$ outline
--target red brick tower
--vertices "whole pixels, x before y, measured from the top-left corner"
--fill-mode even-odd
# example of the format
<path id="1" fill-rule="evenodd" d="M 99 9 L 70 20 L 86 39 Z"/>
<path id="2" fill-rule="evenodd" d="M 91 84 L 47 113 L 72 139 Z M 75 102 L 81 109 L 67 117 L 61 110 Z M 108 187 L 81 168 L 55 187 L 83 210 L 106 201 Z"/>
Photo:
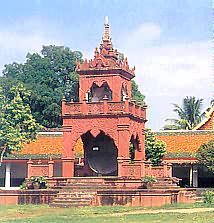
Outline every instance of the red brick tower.
<path id="1" fill-rule="evenodd" d="M 130 69 L 128 63 L 127 58 L 123 59 L 113 47 L 110 36 L 108 20 L 106 18 L 104 26 L 104 32 L 99 51 L 96 47 L 94 58 L 88 61 L 86 60 L 81 64 L 77 63 L 76 70 L 80 74 L 79 85 L 79 102 L 62 102 L 63 132 L 63 156 L 62 161 L 63 173 L 63 177 L 73 177 L 75 172 L 74 157 L 74 146 L 77 140 L 81 137 L 84 144 L 84 168 L 88 170 L 86 175 L 82 170 L 82 176 L 97 175 L 134 176 L 139 177 L 143 175 L 143 169 L 141 164 L 145 159 L 144 138 L 144 127 L 146 120 L 146 115 L 145 108 L 131 100 L 131 79 L 134 78 L 134 69 Z M 135 168 L 129 168 L 135 164 Z M 132 152 L 129 151 L 132 147 Z"/>

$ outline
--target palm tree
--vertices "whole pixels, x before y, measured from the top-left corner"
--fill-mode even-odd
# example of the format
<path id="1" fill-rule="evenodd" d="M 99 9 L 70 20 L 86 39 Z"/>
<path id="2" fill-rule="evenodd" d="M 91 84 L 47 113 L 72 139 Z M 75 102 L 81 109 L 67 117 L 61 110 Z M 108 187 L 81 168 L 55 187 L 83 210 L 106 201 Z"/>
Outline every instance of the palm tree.
<path id="1" fill-rule="evenodd" d="M 164 130 L 170 130 L 175 129 L 173 130 L 179 129 L 183 129 L 190 130 L 194 128 L 201 120 L 203 116 L 202 112 L 201 111 L 202 109 L 203 99 L 197 99 L 193 96 L 191 96 L 183 99 L 183 103 L 181 108 L 178 104 L 173 104 L 174 108 L 173 111 L 176 112 L 179 117 L 179 119 L 167 119 L 166 121 L 171 122 L 171 123 L 164 126 Z"/>
<path id="2" fill-rule="evenodd" d="M 214 106 L 214 98 L 212 98 L 210 104 L 212 106 Z"/>

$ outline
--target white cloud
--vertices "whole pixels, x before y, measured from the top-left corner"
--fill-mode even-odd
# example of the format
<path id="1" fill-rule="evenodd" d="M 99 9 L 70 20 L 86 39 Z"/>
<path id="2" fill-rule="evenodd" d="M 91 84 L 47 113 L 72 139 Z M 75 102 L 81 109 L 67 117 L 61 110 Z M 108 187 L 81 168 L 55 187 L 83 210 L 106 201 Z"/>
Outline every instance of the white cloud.
<path id="1" fill-rule="evenodd" d="M 152 23 L 143 23 L 145 24 L 141 24 L 133 33 L 129 34 L 129 39 L 132 43 L 134 42 L 138 43 L 139 42 L 134 40 L 139 40 L 144 42 L 145 44 L 145 41 L 153 41 L 159 39 L 161 34 L 161 30 L 159 25 Z"/>
<path id="2" fill-rule="evenodd" d="M 158 129 L 162 127 L 165 119 L 173 115 L 171 103 L 181 103 L 183 97 L 192 95 L 206 99 L 206 106 L 213 92 L 212 61 L 211 43 L 207 41 L 193 42 L 179 42 L 169 43 L 169 41 L 163 41 L 165 35 L 158 24 L 146 23 L 141 25 L 131 33 L 119 36 L 118 42 L 116 41 L 115 47 L 117 48 L 127 56 L 130 64 L 136 66 L 136 80 L 140 88 L 145 95 L 149 106 L 148 117 L 151 128 Z M 65 39 L 57 35 L 59 29 L 48 24 L 43 19 L 33 18 L 22 22 L 18 22 L 12 26 L 8 27 L 0 27 L 0 71 L 4 65 L 16 61 L 23 62 L 28 51 L 40 52 L 42 45 L 57 44 L 64 44 Z M 90 48 L 81 50 L 85 52 L 84 57 L 93 58 L 93 53 L 94 49 Z"/>
<path id="3" fill-rule="evenodd" d="M 181 103 L 182 98 L 188 95 L 191 96 L 195 96 L 206 99 L 206 104 L 213 93 L 212 61 L 211 42 L 207 41 L 185 42 L 179 42 L 179 41 L 172 43 L 166 42 L 164 45 L 161 28 L 156 24 L 147 24 L 141 26 L 128 37 L 118 44 L 128 58 L 129 63 L 136 66 L 136 79 L 142 91 L 146 96 L 147 102 L 150 106 L 149 113 L 149 117 L 151 126 L 157 129 L 163 126 L 163 120 L 167 118 L 172 110 L 171 103 Z M 144 33 L 146 31 L 146 39 Z"/>
<path id="4" fill-rule="evenodd" d="M 45 22 L 40 19 L 36 18 L 32 18 L 21 22 L 18 22 L 8 27 L 2 27 L 0 30 L 0 72 L 3 68 L 3 65 L 6 64 L 11 63 L 15 61 L 24 61 L 25 57 L 28 52 L 39 52 L 43 45 L 56 44 L 60 44 L 59 40 L 51 36 L 52 32 L 52 27 L 46 28 L 49 26 Z"/>

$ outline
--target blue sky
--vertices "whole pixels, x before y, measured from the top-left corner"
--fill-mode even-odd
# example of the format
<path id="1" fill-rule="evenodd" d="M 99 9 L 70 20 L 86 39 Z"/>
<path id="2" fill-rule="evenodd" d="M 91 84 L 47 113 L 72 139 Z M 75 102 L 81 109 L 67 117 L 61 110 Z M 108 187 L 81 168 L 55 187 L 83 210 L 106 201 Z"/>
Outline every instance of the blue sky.
<path id="1" fill-rule="evenodd" d="M 157 130 L 163 126 L 166 118 L 174 116 L 172 102 L 181 104 L 183 97 L 194 95 L 204 99 L 205 108 L 208 104 L 210 99 L 213 94 L 212 59 L 211 37 L 212 33 L 212 10 L 211 1 L 201 0 L 126 0 L 108 0 L 104 1 L 98 0 L 91 1 L 83 0 L 21 0 L 17 1 L 11 0 L 1 1 L 0 18 L 0 70 L 3 70 L 3 65 L 15 61 L 24 62 L 27 52 L 40 52 L 42 45 L 52 44 L 61 45 L 65 45 L 74 50 L 78 50 L 82 51 L 85 57 L 92 57 L 94 48 L 100 44 L 103 27 L 104 16 L 108 15 L 111 27 L 111 34 L 114 46 L 121 52 L 125 53 L 128 58 L 130 65 L 136 66 L 136 80 L 141 90 L 146 96 L 147 104 L 149 105 L 148 114 L 148 126 Z"/>

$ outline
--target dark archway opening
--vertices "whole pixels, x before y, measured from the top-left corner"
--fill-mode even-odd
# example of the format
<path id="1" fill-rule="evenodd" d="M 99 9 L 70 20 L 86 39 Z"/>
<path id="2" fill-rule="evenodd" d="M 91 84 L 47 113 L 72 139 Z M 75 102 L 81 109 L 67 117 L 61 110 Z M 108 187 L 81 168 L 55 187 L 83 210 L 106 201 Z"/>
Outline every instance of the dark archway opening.
<path id="1" fill-rule="evenodd" d="M 139 139 L 138 135 L 135 139 L 133 135 L 132 134 L 130 141 L 129 151 L 130 157 L 131 162 L 134 162 L 135 158 L 135 153 L 137 149 L 139 152 Z"/>
<path id="2" fill-rule="evenodd" d="M 107 135 L 102 131 L 95 137 L 89 131 L 87 132 L 81 136 L 84 147 L 84 165 L 81 171 L 77 174 L 75 175 L 82 176 L 117 176 L 118 172 L 118 163 L 117 165 L 118 150 L 115 144 L 113 139 Z"/>
<path id="3" fill-rule="evenodd" d="M 95 83 L 93 83 L 92 87 L 91 87 L 89 92 L 88 95 L 88 101 L 91 102 L 96 102 L 103 101 L 103 99 L 106 95 L 107 96 L 109 101 L 113 100 L 112 99 L 112 91 L 107 83 L 108 82 L 104 82 L 100 87 Z"/>
<path id="4" fill-rule="evenodd" d="M 125 101 L 125 100 L 128 95 L 128 93 L 127 86 L 123 84 L 121 90 L 121 101 Z"/>

